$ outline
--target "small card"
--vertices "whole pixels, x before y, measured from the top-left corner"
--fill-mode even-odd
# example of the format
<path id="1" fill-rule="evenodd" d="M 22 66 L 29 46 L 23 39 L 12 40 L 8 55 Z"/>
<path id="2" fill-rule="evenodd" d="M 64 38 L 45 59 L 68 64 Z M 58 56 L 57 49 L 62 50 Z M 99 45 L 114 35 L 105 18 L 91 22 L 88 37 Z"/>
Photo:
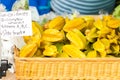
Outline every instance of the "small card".
<path id="1" fill-rule="evenodd" d="M 28 11 L 24 10 L 26 11 L 19 10 L 21 11 L 16 11 L 4 12 L 0 12 L 0 36 L 27 36 L 32 35 L 32 24 L 31 15 L 31 11 L 27 10 Z"/>

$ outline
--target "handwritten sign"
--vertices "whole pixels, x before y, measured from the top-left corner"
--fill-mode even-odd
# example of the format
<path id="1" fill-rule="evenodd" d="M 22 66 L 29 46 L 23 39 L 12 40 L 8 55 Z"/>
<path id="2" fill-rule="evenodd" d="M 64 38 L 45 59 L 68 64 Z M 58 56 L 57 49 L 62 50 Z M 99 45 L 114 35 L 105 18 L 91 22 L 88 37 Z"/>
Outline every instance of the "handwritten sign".
<path id="1" fill-rule="evenodd" d="M 25 36 L 32 35 L 32 28 L 31 17 L 31 13 L 28 9 L 28 11 L 17 11 L 3 12 L 0 13 L 0 36 Z"/>

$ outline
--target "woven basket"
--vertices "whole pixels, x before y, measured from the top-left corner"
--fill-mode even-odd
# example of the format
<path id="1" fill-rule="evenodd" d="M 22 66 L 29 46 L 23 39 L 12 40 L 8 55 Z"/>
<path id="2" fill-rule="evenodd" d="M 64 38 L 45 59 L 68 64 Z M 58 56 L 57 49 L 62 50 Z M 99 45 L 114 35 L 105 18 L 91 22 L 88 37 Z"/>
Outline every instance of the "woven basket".
<path id="1" fill-rule="evenodd" d="M 19 52 L 17 48 L 14 49 L 15 57 L 16 77 L 17 80 L 120 80 L 120 58 L 99 58 L 87 59 L 69 58 L 23 58 L 17 57 L 17 55 Z"/>

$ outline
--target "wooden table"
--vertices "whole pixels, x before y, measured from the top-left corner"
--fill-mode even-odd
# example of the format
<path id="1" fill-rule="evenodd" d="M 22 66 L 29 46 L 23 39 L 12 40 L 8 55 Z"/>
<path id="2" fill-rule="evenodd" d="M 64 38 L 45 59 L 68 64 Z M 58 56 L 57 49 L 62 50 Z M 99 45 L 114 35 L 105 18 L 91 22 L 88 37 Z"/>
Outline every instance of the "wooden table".
<path id="1" fill-rule="evenodd" d="M 17 80 L 15 78 L 15 74 L 13 73 L 7 72 L 7 73 L 6 77 L 2 77 L 2 80 Z"/>

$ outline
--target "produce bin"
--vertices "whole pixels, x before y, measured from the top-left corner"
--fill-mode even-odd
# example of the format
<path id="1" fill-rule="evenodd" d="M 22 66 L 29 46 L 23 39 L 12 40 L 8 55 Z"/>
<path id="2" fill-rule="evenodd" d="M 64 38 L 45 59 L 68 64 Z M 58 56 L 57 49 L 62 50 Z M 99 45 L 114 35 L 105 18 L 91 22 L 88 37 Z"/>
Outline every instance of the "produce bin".
<path id="1" fill-rule="evenodd" d="M 118 57 L 105 57 L 85 58 L 81 57 L 83 58 L 66 57 L 68 58 L 55 57 L 57 58 L 49 57 L 43 57 L 45 58 L 39 57 L 19 57 L 19 54 L 20 50 L 16 47 L 15 46 L 14 51 L 15 65 L 15 69 L 16 79 L 19 80 L 120 80 L 120 58 Z M 90 15 L 93 16 L 95 20 L 96 20 L 103 17 L 102 15 L 98 16 L 99 15 Z M 70 52 L 77 52 L 79 51 L 74 51 L 72 46 L 72 51 L 68 48 L 65 50 L 69 50 L 69 54 Z M 110 18 L 111 14 L 110 16 L 106 18 L 106 19 Z M 117 22 L 116 23 L 117 25 Z"/>
<path id="2" fill-rule="evenodd" d="M 19 54 L 19 50 L 16 48 L 14 48 L 15 60 L 15 65 L 16 69 L 15 71 L 16 75 L 16 79 L 19 80 L 119 80 L 120 78 L 120 58 L 87 58 L 81 58 L 83 59 L 75 58 L 21 58 L 16 55 Z"/>

